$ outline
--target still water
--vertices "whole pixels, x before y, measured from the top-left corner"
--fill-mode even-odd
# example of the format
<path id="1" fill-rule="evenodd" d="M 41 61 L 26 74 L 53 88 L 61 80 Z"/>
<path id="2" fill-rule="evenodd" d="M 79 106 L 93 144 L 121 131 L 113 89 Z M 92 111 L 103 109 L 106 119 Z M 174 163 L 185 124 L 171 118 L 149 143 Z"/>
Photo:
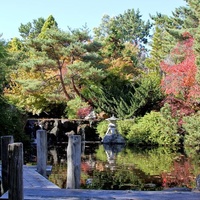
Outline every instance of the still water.
<path id="1" fill-rule="evenodd" d="M 137 190 L 161 190 L 176 187 L 190 188 L 191 189 L 196 187 L 195 177 L 200 173 L 200 154 L 195 152 L 190 148 L 181 151 L 175 148 L 166 148 L 162 147 L 156 148 L 133 148 L 135 147 L 117 145 L 111 146 L 102 145 L 102 144 L 87 143 L 82 145 L 81 172 L 81 188 L 88 189 L 96 189 Z M 66 188 L 67 172 L 66 150 L 67 146 L 63 145 L 61 146 L 53 147 L 49 149 L 49 154 L 48 161 L 53 167 L 53 169 L 49 179 L 61 188 Z"/>

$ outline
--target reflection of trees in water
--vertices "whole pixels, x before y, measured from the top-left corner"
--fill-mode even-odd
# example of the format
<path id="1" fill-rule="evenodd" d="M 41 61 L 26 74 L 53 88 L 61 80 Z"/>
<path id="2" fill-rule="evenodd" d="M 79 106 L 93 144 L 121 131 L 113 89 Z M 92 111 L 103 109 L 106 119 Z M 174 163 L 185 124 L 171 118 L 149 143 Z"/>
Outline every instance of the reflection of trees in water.
<path id="1" fill-rule="evenodd" d="M 136 150 L 127 150 L 130 151 L 127 156 L 123 156 L 122 154 L 120 159 L 118 159 L 118 163 L 123 163 L 129 160 L 146 174 L 148 174 L 151 176 L 156 175 L 161 179 L 163 187 L 186 187 L 193 188 L 195 183 L 194 179 L 195 175 L 194 170 L 195 166 L 199 166 L 196 164 L 192 165 L 192 160 L 187 158 L 187 155 L 180 153 L 174 149 L 173 149 L 161 147 L 159 148 L 152 149 L 140 151 Z"/>
<path id="2" fill-rule="evenodd" d="M 173 160 L 175 156 L 180 154 L 175 152 L 177 151 L 175 151 L 165 148 L 160 147 L 160 148 L 143 149 L 137 148 L 127 148 L 123 151 L 119 153 L 117 161 L 118 164 L 131 164 L 135 166 L 146 174 L 153 175 L 159 175 L 164 171 L 170 171 Z"/>
<path id="3" fill-rule="evenodd" d="M 55 164 L 59 164 L 65 162 L 66 162 L 67 156 L 67 151 L 66 153 L 67 148 L 67 144 L 65 144 L 61 145 L 53 146 L 49 147 L 48 152 L 48 160 L 49 164 L 53 165 Z M 83 158 L 85 154 L 86 155 L 95 154 L 95 152 L 99 145 L 98 143 L 82 143 L 82 151 Z"/>
<path id="4" fill-rule="evenodd" d="M 88 186 L 88 188 L 93 189 L 103 189 L 107 190 L 111 189 L 124 190 L 130 189 L 133 190 L 160 190 L 161 188 L 161 184 L 160 180 L 155 177 L 151 177 L 147 175 L 139 169 L 129 168 L 122 166 L 116 170 L 116 167 L 114 171 L 110 169 L 109 168 L 105 170 L 100 172 L 101 171 L 94 170 L 93 175 L 93 179 L 92 184 Z"/>
<path id="5" fill-rule="evenodd" d="M 167 173 L 165 172 L 162 173 L 163 187 L 167 188 L 170 187 L 178 187 L 176 186 L 182 187 L 193 188 L 196 186 L 194 185 L 193 185 L 195 178 L 195 176 L 191 173 L 193 170 L 193 168 L 189 159 L 182 155 L 179 155 L 181 156 L 175 158 L 173 161 L 172 168 L 171 166 L 171 171 Z"/>
<path id="6" fill-rule="evenodd" d="M 200 168 L 199 163 L 199 159 L 196 159 L 196 156 L 188 155 L 189 159 L 187 156 L 177 152 L 177 151 L 166 148 L 142 149 L 136 149 L 128 147 L 121 149 L 121 151 L 112 151 L 112 149 L 108 149 L 98 144 L 93 145 L 85 143 L 85 152 L 82 155 L 82 162 L 81 166 L 82 170 L 82 188 L 107 189 L 122 189 L 145 190 L 162 190 L 164 185 L 166 187 L 179 186 L 194 187 L 195 181 L 194 182 L 195 173 L 199 173 Z M 57 153 L 58 163 L 53 169 L 57 168 L 57 172 L 54 170 L 51 177 L 55 176 L 56 182 L 60 178 L 60 188 L 63 184 L 62 181 L 66 181 L 66 172 L 67 168 L 66 164 L 61 162 L 66 156 L 65 147 L 60 147 L 53 151 Z M 109 160 L 113 154 L 114 162 L 109 165 Z M 86 185 L 86 180 L 88 180 L 92 180 L 89 185 Z M 113 168 L 109 167 L 111 166 L 116 166 Z M 53 155 L 51 155 L 52 159 Z"/>
<path id="7" fill-rule="evenodd" d="M 130 159 L 128 162 L 120 162 L 120 165 L 118 162 L 122 155 L 127 156 L 127 153 L 125 149 L 124 150 L 124 145 L 104 145 L 105 152 L 107 156 L 107 162 L 104 161 L 104 168 L 102 167 L 100 172 L 100 170 L 96 168 L 93 172 L 93 179 L 92 184 L 91 184 L 87 187 L 91 189 L 97 189 L 95 188 L 102 189 L 128 189 L 139 190 L 143 189 L 144 190 L 146 189 L 150 190 L 154 189 L 155 191 L 155 184 L 150 184 L 152 181 L 156 183 L 157 189 L 161 187 L 161 180 L 156 176 L 150 176 L 145 174 L 142 170 L 138 169 L 132 164 Z M 100 166 L 99 162 L 98 164 L 98 168 Z"/>
<path id="8" fill-rule="evenodd" d="M 185 149 L 186 156 L 191 159 L 190 160 L 190 161 L 193 167 L 193 170 L 192 171 L 195 176 L 198 176 L 200 173 L 200 152 L 196 151 L 195 148 L 187 147 Z"/>

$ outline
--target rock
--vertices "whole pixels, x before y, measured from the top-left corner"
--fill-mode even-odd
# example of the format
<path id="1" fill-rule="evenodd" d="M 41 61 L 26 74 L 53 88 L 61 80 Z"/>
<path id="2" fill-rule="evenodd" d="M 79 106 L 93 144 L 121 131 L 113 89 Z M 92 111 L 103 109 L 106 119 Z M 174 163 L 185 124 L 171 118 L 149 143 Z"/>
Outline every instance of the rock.
<path id="1" fill-rule="evenodd" d="M 67 132 L 64 134 L 68 136 L 71 135 L 75 135 L 75 133 L 73 130 L 69 132 Z"/>
<path id="2" fill-rule="evenodd" d="M 87 120 L 91 120 L 96 119 L 96 115 L 94 111 L 92 111 L 84 118 Z"/>
<path id="3" fill-rule="evenodd" d="M 103 139 L 102 142 L 102 143 L 107 144 L 124 144 L 125 143 L 125 139 L 119 134 L 106 134 Z"/>
<path id="4" fill-rule="evenodd" d="M 144 187 L 149 188 L 155 188 L 156 186 L 156 184 L 152 183 L 148 183 L 144 185 Z"/>
<path id="5" fill-rule="evenodd" d="M 200 173 L 196 178 L 196 188 L 193 189 L 194 192 L 200 192 Z"/>

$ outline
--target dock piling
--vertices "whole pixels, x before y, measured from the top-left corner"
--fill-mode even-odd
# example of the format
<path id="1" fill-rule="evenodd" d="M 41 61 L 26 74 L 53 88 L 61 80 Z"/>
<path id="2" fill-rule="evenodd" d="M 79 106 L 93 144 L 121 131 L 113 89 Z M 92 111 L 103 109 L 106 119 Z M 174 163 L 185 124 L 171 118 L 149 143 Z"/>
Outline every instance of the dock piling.
<path id="1" fill-rule="evenodd" d="M 1 192 L 2 194 L 6 192 L 8 189 L 8 144 L 10 144 L 14 142 L 14 140 L 13 136 L 9 135 L 7 136 L 2 136 L 1 139 L 1 157 L 2 165 L 2 169 L 1 173 L 2 181 L 1 187 L 2 185 Z"/>
<path id="2" fill-rule="evenodd" d="M 21 143 L 11 143 L 13 144 L 8 144 L 8 184 L 9 182 L 8 198 L 10 200 L 22 200 L 24 199 L 23 188 L 23 144 Z"/>
<path id="3" fill-rule="evenodd" d="M 69 135 L 68 141 L 67 154 L 67 189 L 79 189 L 80 187 L 80 183 L 81 165 L 81 136 L 79 135 Z"/>
<path id="4" fill-rule="evenodd" d="M 39 172 L 42 176 L 46 177 L 47 158 L 47 134 L 45 130 L 37 130 L 36 134 L 37 142 L 37 168 L 38 174 Z"/>

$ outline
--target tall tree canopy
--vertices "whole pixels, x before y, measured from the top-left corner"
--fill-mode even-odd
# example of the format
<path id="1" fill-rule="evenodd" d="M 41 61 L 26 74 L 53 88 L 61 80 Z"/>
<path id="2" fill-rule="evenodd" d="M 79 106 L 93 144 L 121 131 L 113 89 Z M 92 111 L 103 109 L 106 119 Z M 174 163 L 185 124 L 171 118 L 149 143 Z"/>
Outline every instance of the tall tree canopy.
<path id="1" fill-rule="evenodd" d="M 52 28 L 45 29 L 45 37 L 39 37 L 26 40 L 24 54 L 26 55 L 22 61 L 18 65 L 17 69 L 11 73 L 11 82 L 9 87 L 4 92 L 5 96 L 14 102 L 20 107 L 25 109 L 30 112 L 39 113 L 48 108 L 48 105 L 52 102 L 60 102 L 72 100 L 77 95 L 81 97 L 85 101 L 90 102 L 82 93 L 86 85 L 90 86 L 98 84 L 98 80 L 103 75 L 102 71 L 98 69 L 98 65 L 94 66 L 86 58 L 90 56 L 91 62 L 93 57 L 96 59 L 91 46 L 95 46 L 88 35 L 87 30 L 79 30 L 79 29 L 67 32 L 61 31 L 53 26 Z"/>
<path id="2" fill-rule="evenodd" d="M 171 63 L 165 61 L 161 63 L 162 70 L 165 72 L 165 76 L 163 78 L 162 83 L 162 87 L 166 94 L 168 95 L 166 99 L 170 103 L 173 108 L 173 110 L 177 112 L 179 109 L 179 115 L 189 114 L 199 107 L 200 92 L 200 86 L 196 80 L 197 68 L 195 61 L 195 56 L 193 48 L 194 38 L 187 32 L 182 36 L 186 38 L 177 44 L 173 50 L 171 54 Z"/>
<path id="3" fill-rule="evenodd" d="M 4 87 L 5 81 L 6 72 L 9 70 L 7 70 L 6 59 L 8 55 L 5 45 L 5 44 L 4 40 L 1 39 L 1 35 L 0 38 L 0 96 Z"/>
<path id="4" fill-rule="evenodd" d="M 164 59 L 169 59 L 168 55 L 170 54 L 171 49 L 173 49 L 177 42 L 183 39 L 183 33 L 185 32 L 189 32 L 193 34 L 197 31 L 195 31 L 198 26 L 198 19 L 195 13 L 191 7 L 187 6 L 186 7 L 182 6 L 182 7 L 177 8 L 172 12 L 172 16 L 162 15 L 161 13 L 157 13 L 155 16 L 151 16 L 151 17 L 154 22 L 154 32 L 151 44 L 152 49 L 151 49 L 150 53 L 150 57 L 145 61 L 146 66 L 147 66 L 151 69 L 155 70 L 155 69 L 160 72 L 160 62 Z"/>
<path id="5" fill-rule="evenodd" d="M 108 37 L 112 35 L 116 30 L 118 35 L 121 42 L 130 42 L 135 44 L 136 45 L 145 44 L 147 41 L 149 34 L 149 33 L 151 26 L 150 22 L 148 20 L 146 23 L 142 20 L 142 16 L 139 11 L 139 10 L 135 11 L 134 9 L 129 9 L 122 14 L 121 14 L 115 17 L 111 17 L 108 15 L 104 15 L 102 19 L 102 22 L 99 27 L 98 27 L 94 29 L 95 37 L 102 38 Z"/>
<path id="6" fill-rule="evenodd" d="M 37 37 L 41 32 L 43 26 L 45 22 L 45 19 L 41 17 L 42 18 L 34 19 L 32 23 L 30 22 L 29 22 L 25 24 L 21 24 L 19 28 L 20 35 L 23 39 L 27 39 L 28 37 L 33 38 Z"/>
<path id="7" fill-rule="evenodd" d="M 167 94 L 172 94 L 177 97 L 186 99 L 192 95 L 190 95 L 191 89 L 196 83 L 195 78 L 195 77 L 197 70 L 195 63 L 195 57 L 193 49 L 193 43 L 194 39 L 187 33 L 185 33 L 186 37 L 190 37 L 185 40 L 182 41 L 177 44 L 176 48 L 174 48 L 171 54 L 171 61 L 170 63 L 166 61 L 162 62 L 161 66 L 166 75 L 163 80 L 162 84 L 163 88 Z"/>
<path id="8" fill-rule="evenodd" d="M 151 26 L 150 22 L 148 20 L 146 23 L 142 20 L 142 16 L 139 11 L 140 10 L 135 11 L 134 9 L 128 9 L 124 13 L 114 17 L 110 17 L 109 15 L 104 15 L 101 23 L 99 27 L 94 28 L 94 38 L 102 42 L 104 47 L 102 53 L 102 55 L 112 59 L 116 59 L 124 56 L 122 52 L 128 52 L 132 54 L 131 61 L 138 65 L 142 65 L 142 59 L 146 53 L 144 48 L 144 44 L 146 44 L 148 39 Z M 129 49 L 126 48 L 129 47 Z"/>
<path id="9" fill-rule="evenodd" d="M 187 1 L 191 8 L 197 19 L 197 28 L 192 32 L 194 32 L 195 46 L 194 44 L 196 59 L 196 63 L 198 68 L 197 75 L 196 77 L 198 82 L 200 83 L 200 0 L 187 0 Z"/>

